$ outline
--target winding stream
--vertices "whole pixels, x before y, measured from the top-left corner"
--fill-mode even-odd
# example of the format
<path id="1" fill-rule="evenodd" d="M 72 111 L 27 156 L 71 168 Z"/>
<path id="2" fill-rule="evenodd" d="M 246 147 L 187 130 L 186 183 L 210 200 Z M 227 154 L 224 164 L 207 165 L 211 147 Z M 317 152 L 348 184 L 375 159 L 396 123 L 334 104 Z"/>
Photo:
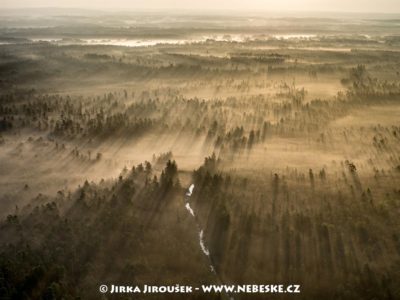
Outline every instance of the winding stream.
<path id="1" fill-rule="evenodd" d="M 197 230 L 199 233 L 199 245 L 201 250 L 208 260 L 209 264 L 210 270 L 217 278 L 218 282 L 223 284 L 223 282 L 221 278 L 217 272 L 211 257 L 210 252 L 205 243 L 204 238 L 204 230 L 201 228 L 200 223 L 194 211 L 191 207 L 189 201 L 194 189 L 194 184 L 191 184 L 186 193 L 185 198 L 185 207 L 193 218 L 195 219 L 195 223 L 197 228 Z M 234 298 L 225 292 L 228 299 L 233 300 L 234 300 Z"/>

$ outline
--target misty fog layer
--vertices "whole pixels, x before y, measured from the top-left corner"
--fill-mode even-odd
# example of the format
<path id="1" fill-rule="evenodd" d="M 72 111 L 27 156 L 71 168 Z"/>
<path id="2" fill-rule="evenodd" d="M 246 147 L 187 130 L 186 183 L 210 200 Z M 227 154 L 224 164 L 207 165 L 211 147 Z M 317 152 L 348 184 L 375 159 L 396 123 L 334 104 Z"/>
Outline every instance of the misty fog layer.
<path id="1" fill-rule="evenodd" d="M 253 16 L 201 15 L 193 16 L 140 14 L 133 16 L 92 13 L 73 17 L 60 15 L 25 17 L 10 15 L 0 21 L 0 290 L 6 299 L 99 299 L 99 284 L 189 284 L 301 284 L 301 294 L 276 294 L 276 299 L 400 299 L 400 225 L 398 220 L 400 205 L 400 50 L 399 21 L 394 18 L 302 18 Z M 194 293 L 181 299 L 225 299 L 227 295 Z M 234 299 L 266 299 L 264 294 L 237 294 Z M 163 295 L 134 295 L 136 299 L 165 299 Z"/>

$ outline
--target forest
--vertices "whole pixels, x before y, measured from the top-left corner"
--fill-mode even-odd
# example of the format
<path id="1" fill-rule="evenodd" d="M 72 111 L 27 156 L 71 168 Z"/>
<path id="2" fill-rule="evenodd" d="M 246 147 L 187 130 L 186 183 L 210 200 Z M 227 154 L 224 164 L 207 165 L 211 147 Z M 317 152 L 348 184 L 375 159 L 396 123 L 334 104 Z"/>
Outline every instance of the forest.
<path id="1" fill-rule="evenodd" d="M 400 298 L 400 20 L 382 17 L 300 18 L 261 16 L 162 16 L 155 14 L 145 15 L 91 15 L 68 18 L 61 15 L 30 19 L 15 15 L 2 18 L 0 24 L 0 299 L 272 299 L 393 300 Z M 235 284 L 300 284 L 301 294 L 203 294 L 198 292 L 188 295 L 124 295 L 100 294 L 100 284 L 170 285 Z"/>

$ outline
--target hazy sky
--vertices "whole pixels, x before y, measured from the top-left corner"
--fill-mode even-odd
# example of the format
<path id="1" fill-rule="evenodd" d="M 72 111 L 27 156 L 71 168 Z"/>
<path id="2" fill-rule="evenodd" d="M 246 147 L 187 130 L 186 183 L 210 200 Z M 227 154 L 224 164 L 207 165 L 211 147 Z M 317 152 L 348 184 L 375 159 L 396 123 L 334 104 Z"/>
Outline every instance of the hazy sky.
<path id="1" fill-rule="evenodd" d="M 400 0 L 86 0 L 0 0 L 0 8 L 46 7 L 69 7 L 99 9 L 123 9 L 127 8 L 132 10 L 139 9 L 175 9 L 216 10 L 222 10 L 226 9 L 233 10 L 248 10 L 279 11 L 324 11 L 373 12 L 380 13 L 384 12 L 393 13 L 400 13 Z"/>

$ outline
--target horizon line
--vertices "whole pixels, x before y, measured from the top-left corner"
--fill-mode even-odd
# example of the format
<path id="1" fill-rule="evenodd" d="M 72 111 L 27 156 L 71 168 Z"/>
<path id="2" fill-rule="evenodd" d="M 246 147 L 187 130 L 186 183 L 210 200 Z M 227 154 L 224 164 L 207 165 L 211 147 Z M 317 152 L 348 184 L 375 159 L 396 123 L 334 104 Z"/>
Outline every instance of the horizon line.
<path id="1" fill-rule="evenodd" d="M 100 12 L 109 14 L 116 13 L 129 13 L 140 12 L 144 13 L 149 12 L 167 12 L 176 14 L 180 12 L 201 13 L 235 13 L 241 15 L 248 13 L 257 14 L 261 14 L 265 13 L 272 14 L 314 14 L 318 13 L 327 14 L 338 14 L 361 15 L 400 15 L 400 12 L 389 12 L 355 11 L 333 10 L 280 10 L 274 9 L 274 10 L 251 8 L 253 9 L 227 8 L 229 9 L 219 8 L 206 8 L 202 9 L 196 8 L 169 8 L 165 7 L 155 8 L 146 8 L 120 7 L 105 7 L 95 8 L 71 6 L 26 6 L 24 7 L 5 7 L 0 8 L 0 12 L 32 10 L 68 10 Z"/>

